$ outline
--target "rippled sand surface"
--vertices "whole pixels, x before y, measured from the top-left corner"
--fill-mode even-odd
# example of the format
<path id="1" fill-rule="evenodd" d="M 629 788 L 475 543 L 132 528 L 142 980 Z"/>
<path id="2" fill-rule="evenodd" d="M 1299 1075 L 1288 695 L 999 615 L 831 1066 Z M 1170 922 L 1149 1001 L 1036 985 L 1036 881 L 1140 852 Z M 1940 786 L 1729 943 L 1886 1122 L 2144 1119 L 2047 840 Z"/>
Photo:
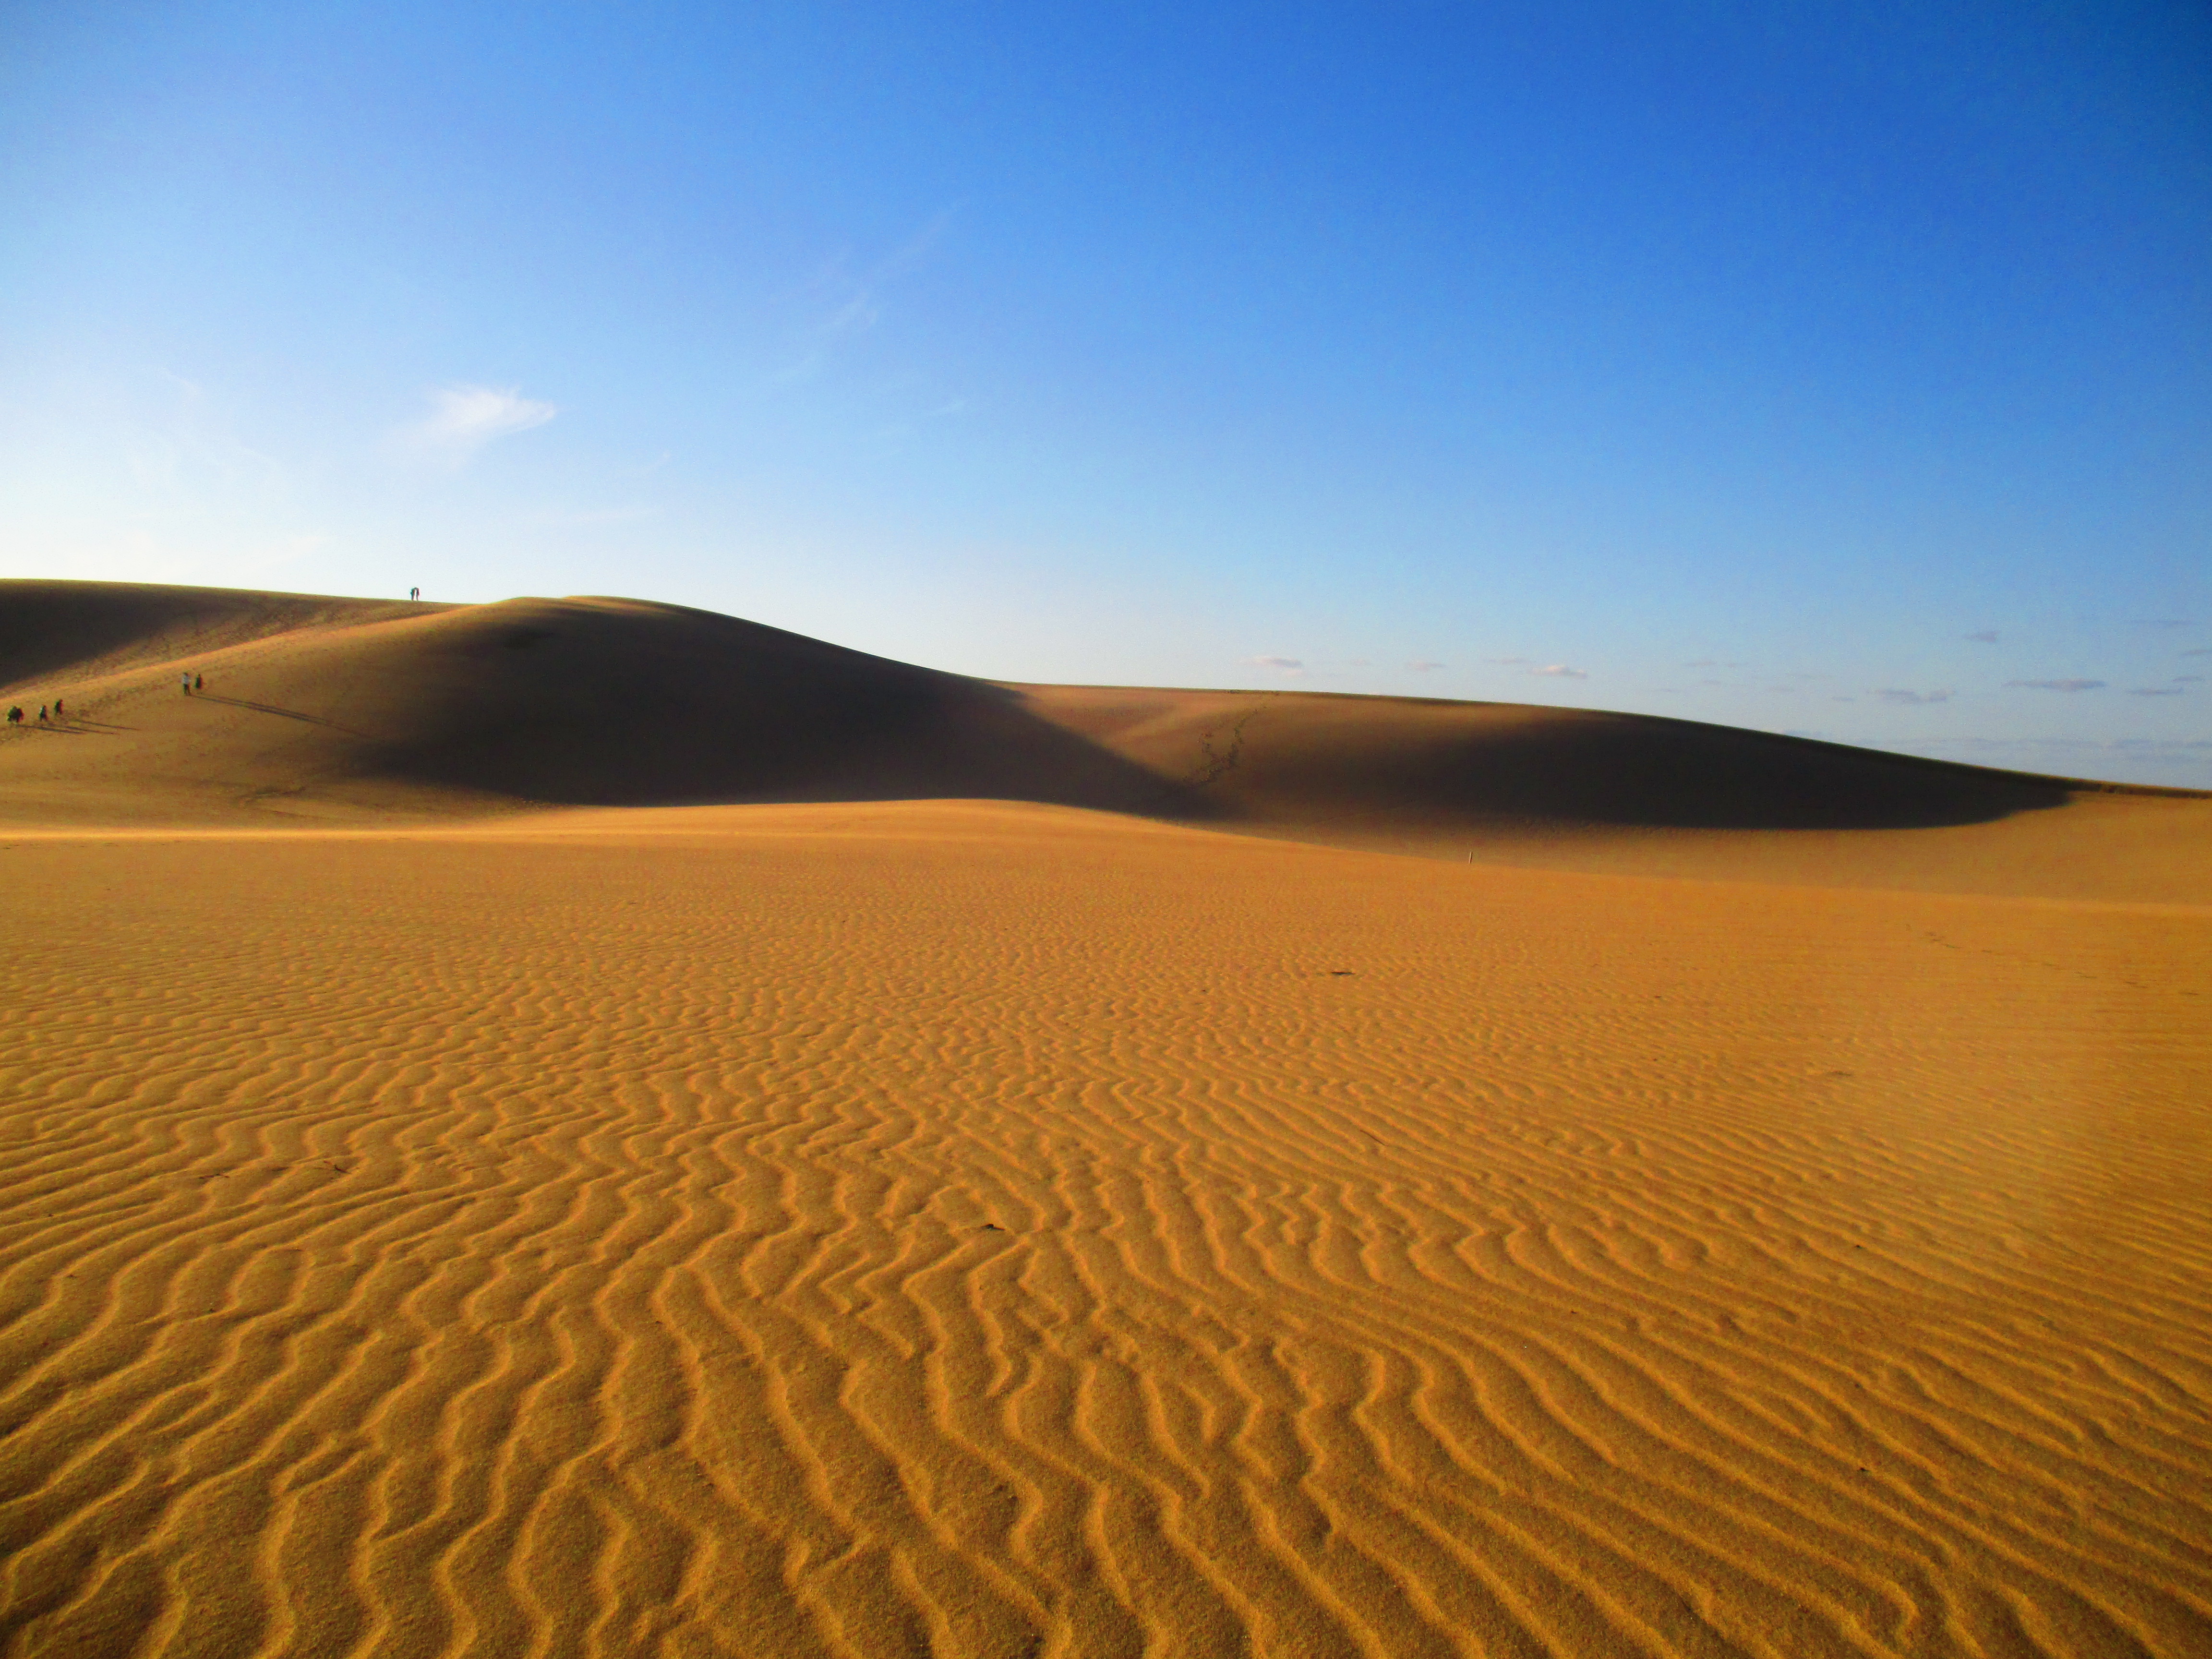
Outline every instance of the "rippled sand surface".
<path id="1" fill-rule="evenodd" d="M 2212 911 L 1496 869 L 1255 841 L 1054 808 L 940 804 L 584 813 L 427 833 L 9 833 L 0 851 L 0 1510 L 3 1650 L 25 1655 L 2197 1655 L 2212 1651 Z"/>

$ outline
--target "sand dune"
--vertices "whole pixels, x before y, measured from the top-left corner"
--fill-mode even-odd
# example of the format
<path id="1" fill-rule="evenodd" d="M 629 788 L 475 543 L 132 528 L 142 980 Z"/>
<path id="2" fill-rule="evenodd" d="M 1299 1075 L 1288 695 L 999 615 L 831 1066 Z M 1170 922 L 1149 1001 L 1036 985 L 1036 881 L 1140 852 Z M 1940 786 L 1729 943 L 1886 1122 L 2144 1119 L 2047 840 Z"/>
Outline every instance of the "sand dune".
<path id="1" fill-rule="evenodd" d="M 213 698 L 179 696 L 176 622 L 76 624 L 84 723 L 0 745 L 0 938 L 7 943 L 0 1126 L 0 1653 L 88 1655 L 2191 1656 L 2212 1650 L 2211 943 L 2199 800 L 2061 789 L 1955 768 L 1846 827 L 1810 784 L 1685 821 L 1679 769 L 1598 788 L 1544 768 L 1638 728 L 1476 708 L 984 686 L 693 613 L 596 600 L 429 611 L 190 597 Z M 1456 861 L 1440 854 L 1482 831 L 1486 857 L 1739 860 L 1726 881 Z M 696 760 L 701 793 L 842 791 L 842 801 L 546 806 L 616 789 L 650 801 Z M 2083 856 L 2148 847 L 2136 902 L 2073 896 Z M 629 718 L 682 692 L 719 710 L 601 757 Z M 958 777 L 1007 779 L 1023 799 L 871 799 Z M 1777 867 L 1861 863 L 1826 886 L 1742 878 L 1764 847 Z M 1898 773 L 1815 747 L 1796 760 L 1871 791 Z M 1654 725 L 1717 779 L 1748 751 Z M 2016 896 L 1891 890 L 1977 880 L 1977 850 Z M 1419 859 L 1310 843 L 1392 835 Z"/>
<path id="2" fill-rule="evenodd" d="M 1177 807 L 1180 793 L 1149 773 L 1024 710 L 1018 696 L 985 683 L 898 664 L 733 618 L 627 599 L 522 600 L 453 609 L 299 601 L 288 626 L 180 652 L 173 626 L 86 667 L 42 672 L 76 717 L 66 734 L 18 733 L 0 760 L 16 815 L 162 821 L 279 815 L 387 818 L 395 812 L 448 816 L 550 805 L 655 805 L 678 802 L 1016 794 L 1106 808 Z M 83 584 L 46 584 L 3 601 L 26 617 L 49 602 L 82 603 Z M 134 622 L 143 617 L 146 590 L 120 588 L 112 597 Z M 187 669 L 207 680 L 204 697 L 180 697 L 177 681 Z M 9 696 L 37 695 L 18 677 Z"/>
<path id="3" fill-rule="evenodd" d="M 2212 798 L 1958 766 L 1681 720 L 1522 706 L 1307 694 L 1002 685 L 890 661 L 730 617 L 633 600 L 585 599 L 448 607 L 73 583 L 0 583 L 0 696 L 37 702 L 67 696 L 73 718 L 64 731 L 0 736 L 0 811 L 15 822 L 216 822 L 446 817 L 544 807 L 935 798 L 1015 799 L 1118 811 L 1281 838 L 1462 860 L 1601 871 L 2148 901 L 2212 902 L 2203 847 L 2212 832 Z M 210 677 L 205 699 L 180 699 L 176 676 L 187 668 Z"/>
<path id="4" fill-rule="evenodd" d="M 2086 898 L 2212 902 L 2212 799 L 2192 792 L 2130 787 L 1946 763 L 1689 721 L 1590 711 L 1382 697 L 1044 686 L 1021 688 L 1028 707 L 1192 789 L 1218 828 L 1374 851 L 1592 872 Z"/>

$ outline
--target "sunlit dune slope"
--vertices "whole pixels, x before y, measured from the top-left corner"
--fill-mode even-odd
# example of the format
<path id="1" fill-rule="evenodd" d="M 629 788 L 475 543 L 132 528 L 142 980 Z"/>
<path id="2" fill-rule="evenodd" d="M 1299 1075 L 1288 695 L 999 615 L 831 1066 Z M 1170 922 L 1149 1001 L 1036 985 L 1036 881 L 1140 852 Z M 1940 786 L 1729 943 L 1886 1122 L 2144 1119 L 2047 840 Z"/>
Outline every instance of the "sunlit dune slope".
<path id="1" fill-rule="evenodd" d="M 43 679 L 100 680 L 136 668 L 170 665 L 182 655 L 210 653 L 273 635 L 430 614 L 450 607 L 419 604 L 209 588 L 48 580 L 0 581 L 0 681 L 25 690 Z"/>
<path id="2" fill-rule="evenodd" d="M 0 584 L 0 695 L 35 703 L 66 696 L 67 723 L 0 738 L 0 809 L 16 822 L 439 816 L 550 805 L 619 805 L 926 798 L 993 798 L 1090 807 L 1329 844 L 1580 868 L 2199 902 L 2212 898 L 2202 850 L 2212 836 L 2212 802 L 2182 793 L 2087 785 L 1653 717 L 1498 704 L 1304 694 L 999 684 L 905 665 L 713 613 L 616 599 L 525 599 L 459 608 L 93 584 Z M 187 670 L 208 677 L 204 697 L 182 698 L 176 681 Z"/>

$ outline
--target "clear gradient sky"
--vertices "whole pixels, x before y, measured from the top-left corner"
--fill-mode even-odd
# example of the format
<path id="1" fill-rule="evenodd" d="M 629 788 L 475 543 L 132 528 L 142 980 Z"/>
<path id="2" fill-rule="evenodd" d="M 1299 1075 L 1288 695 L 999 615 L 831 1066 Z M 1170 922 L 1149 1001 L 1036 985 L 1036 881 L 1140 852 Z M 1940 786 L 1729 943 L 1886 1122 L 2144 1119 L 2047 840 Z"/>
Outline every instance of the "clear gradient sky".
<path id="1" fill-rule="evenodd" d="M 1659 712 L 2030 769 L 2212 787 L 2212 12 L 2200 3 L 1142 5 L 18 3 L 0 8 L 0 573 L 482 600 L 520 594 L 623 593 L 716 609 L 914 662 L 1003 678 L 1382 691 Z"/>

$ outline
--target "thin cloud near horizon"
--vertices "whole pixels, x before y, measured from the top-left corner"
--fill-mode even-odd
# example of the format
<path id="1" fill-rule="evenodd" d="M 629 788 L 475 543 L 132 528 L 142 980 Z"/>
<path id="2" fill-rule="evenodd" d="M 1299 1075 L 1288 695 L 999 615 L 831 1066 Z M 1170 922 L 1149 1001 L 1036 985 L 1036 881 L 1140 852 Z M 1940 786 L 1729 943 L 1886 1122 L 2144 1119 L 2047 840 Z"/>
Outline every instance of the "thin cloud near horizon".
<path id="1" fill-rule="evenodd" d="M 2007 683 L 2008 688 L 2028 689 L 2064 693 L 2074 693 L 2103 689 L 2109 684 L 2101 680 L 2080 678 L 2064 678 L 2045 680 L 2014 680 Z"/>
<path id="2" fill-rule="evenodd" d="M 1887 703 L 1902 706 L 1917 706 L 1937 704 L 1948 702 L 1954 694 L 1950 688 L 1934 690 L 1924 692 L 1902 688 L 1885 688 L 1874 690 L 1871 695 Z"/>
<path id="3" fill-rule="evenodd" d="M 1589 678 L 1587 672 L 1563 664 L 1555 664 L 1543 666 L 1531 667 L 1527 671 L 1530 676 L 1582 679 Z"/>

